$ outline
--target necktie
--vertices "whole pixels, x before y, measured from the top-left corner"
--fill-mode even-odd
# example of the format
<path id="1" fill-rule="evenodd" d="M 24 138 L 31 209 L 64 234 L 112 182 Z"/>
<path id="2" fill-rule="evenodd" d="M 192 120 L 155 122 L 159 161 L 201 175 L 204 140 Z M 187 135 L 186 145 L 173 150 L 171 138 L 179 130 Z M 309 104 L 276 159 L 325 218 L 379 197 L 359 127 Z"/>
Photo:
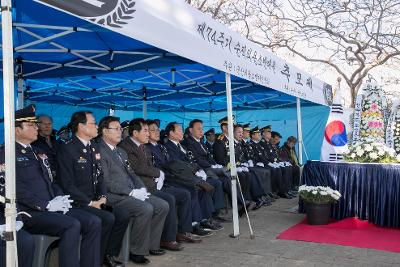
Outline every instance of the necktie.
<path id="1" fill-rule="evenodd" d="M 177 145 L 181 152 L 184 152 L 182 153 L 186 154 L 186 150 L 184 149 L 183 148 L 180 144 L 179 142 Z"/>
<path id="2" fill-rule="evenodd" d="M 116 149 L 118 148 L 114 148 L 113 151 L 117 156 L 120 162 L 124 165 L 125 165 L 125 164 L 122 158 L 120 152 Z"/>
<path id="3" fill-rule="evenodd" d="M 38 158 L 36 154 L 31 146 L 27 146 L 25 149 L 27 150 L 25 151 L 29 151 L 28 152 L 33 154 L 35 157 L 37 161 L 38 159 Z"/>
<path id="4" fill-rule="evenodd" d="M 146 153 L 145 148 L 143 144 L 139 145 L 139 147 L 146 157 Z"/>

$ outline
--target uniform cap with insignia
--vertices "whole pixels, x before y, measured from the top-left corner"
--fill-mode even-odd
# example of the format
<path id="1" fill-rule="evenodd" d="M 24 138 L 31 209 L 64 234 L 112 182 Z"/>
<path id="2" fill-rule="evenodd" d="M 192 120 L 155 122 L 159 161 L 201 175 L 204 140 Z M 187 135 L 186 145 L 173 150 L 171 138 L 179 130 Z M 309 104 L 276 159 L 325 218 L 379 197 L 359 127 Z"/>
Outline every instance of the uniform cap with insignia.
<path id="1" fill-rule="evenodd" d="M 121 123 L 121 128 L 124 129 L 125 129 L 129 127 L 129 120 L 126 120 Z"/>
<path id="2" fill-rule="evenodd" d="M 243 130 L 246 131 L 250 131 L 250 123 L 246 123 L 248 124 L 242 124 Z"/>
<path id="3" fill-rule="evenodd" d="M 15 122 L 38 122 L 38 121 L 35 115 L 35 106 L 31 104 L 31 105 L 28 106 L 15 112 Z"/>
<path id="4" fill-rule="evenodd" d="M 207 131 L 205 133 L 206 136 L 213 134 L 215 134 L 215 130 L 216 129 L 212 128 Z"/>
<path id="5" fill-rule="evenodd" d="M 258 133 L 260 133 L 260 130 L 258 126 L 257 126 L 252 129 L 250 131 L 251 134 Z"/>
<path id="6" fill-rule="evenodd" d="M 227 116 L 223 118 L 218 121 L 218 122 L 220 125 L 227 124 L 228 124 L 228 118 Z M 232 115 L 233 124 L 235 121 L 235 117 L 236 116 Z"/>
<path id="7" fill-rule="evenodd" d="M 265 126 L 261 128 L 260 127 L 260 131 L 269 130 L 270 132 L 272 128 L 271 125 L 266 125 L 268 126 Z"/>

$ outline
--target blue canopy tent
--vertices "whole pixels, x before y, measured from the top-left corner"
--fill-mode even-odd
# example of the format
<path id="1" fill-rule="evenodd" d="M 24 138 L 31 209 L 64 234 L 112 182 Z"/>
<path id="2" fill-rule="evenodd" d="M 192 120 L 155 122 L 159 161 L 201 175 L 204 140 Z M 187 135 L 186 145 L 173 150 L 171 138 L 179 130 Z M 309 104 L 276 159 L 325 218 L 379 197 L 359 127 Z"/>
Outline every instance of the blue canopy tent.
<path id="1" fill-rule="evenodd" d="M 29 0 L 13 1 L 14 19 L 14 54 L 16 71 L 24 81 L 24 89 L 20 88 L 20 101 L 22 91 L 25 99 L 38 105 L 39 111 L 49 112 L 39 107 L 44 103 L 58 105 L 63 104 L 73 107 L 135 111 L 142 110 L 145 102 L 148 112 L 216 112 L 226 110 L 225 77 L 223 72 L 192 61 L 147 44 L 111 31 Z M 235 111 L 282 108 L 294 108 L 296 104 L 296 97 L 232 76 L 233 107 Z M 318 106 L 310 101 L 302 101 L 302 106 Z M 328 107 L 323 114 L 327 117 Z M 117 112 L 124 118 L 124 112 Z M 240 116 L 237 121 L 244 121 Z M 62 126 L 56 123 L 56 127 Z"/>
<path id="2" fill-rule="evenodd" d="M 13 0 L 13 18 L 14 64 L 16 77 L 18 81 L 18 103 L 21 107 L 26 100 L 37 104 L 41 113 L 40 106 L 67 105 L 72 109 L 83 108 L 97 109 L 99 113 L 114 109 L 123 117 L 130 112 L 139 110 L 164 113 L 177 112 L 194 112 L 205 111 L 212 115 L 225 109 L 227 101 L 229 107 L 232 103 L 236 112 L 252 111 L 258 109 L 265 111 L 269 109 L 295 106 L 299 107 L 300 99 L 294 96 L 307 97 L 302 90 L 287 86 L 284 89 L 288 94 L 274 90 L 265 85 L 270 83 L 271 77 L 263 73 L 254 73 L 248 68 L 234 68 L 236 62 L 224 61 L 226 71 L 221 71 L 221 66 L 215 68 L 195 62 L 189 53 L 202 54 L 195 48 L 203 45 L 196 42 L 181 56 L 169 51 L 175 51 L 175 47 L 169 48 L 169 44 L 176 45 L 173 38 L 167 39 L 170 43 L 163 46 L 165 50 L 125 36 L 91 23 L 29 0 Z M 170 24 L 162 20 L 162 15 L 179 11 L 173 18 L 178 22 L 184 19 L 192 19 L 184 12 L 187 6 L 176 1 L 147 1 L 115 0 L 125 12 L 137 12 L 131 16 L 125 15 L 119 18 L 139 16 L 135 6 L 135 2 L 141 2 L 142 8 L 150 10 L 164 8 L 159 15 L 151 17 L 160 29 Z M 277 69 L 274 57 L 257 57 L 255 49 L 253 55 L 249 43 L 245 53 L 241 47 L 242 56 L 252 60 L 258 69 L 264 67 L 266 73 L 272 72 L 280 75 L 289 82 L 289 65 L 283 61 L 281 69 Z M 322 91 L 313 91 L 313 83 L 311 78 L 306 78 L 299 69 L 293 73 L 298 87 L 308 87 L 309 99 L 317 99 L 316 103 L 324 103 Z M 196 32 L 206 40 L 204 33 L 206 25 L 204 21 Z M 149 34 L 152 40 L 163 39 L 166 33 L 160 30 L 159 35 Z M 302 105 L 312 107 L 317 105 L 302 99 Z M 128 24 L 124 21 L 112 18 L 115 24 Z M 11 118 L 13 112 L 5 107 L 6 115 Z M 240 77 L 231 77 L 223 72 L 236 73 Z M 137 24 L 138 28 L 146 26 L 147 22 L 142 20 L 142 24 Z M 8 9 L 3 9 L 2 20 L 5 14 L 9 14 Z M 230 89 L 231 85 L 234 95 L 231 103 Z M 239 50 L 230 47 L 239 57 Z M 211 40 L 217 43 L 215 32 Z M 231 32 L 231 40 L 238 37 Z M 228 96 L 223 96 L 227 87 Z M 228 48 L 228 37 L 224 49 Z M 3 61 L 7 55 L 2 54 Z M 228 107 L 228 115 L 232 110 Z M 329 108 L 325 108 L 326 116 Z M 7 100 L 10 95 L 7 91 Z M 214 59 L 210 53 L 209 58 Z"/>

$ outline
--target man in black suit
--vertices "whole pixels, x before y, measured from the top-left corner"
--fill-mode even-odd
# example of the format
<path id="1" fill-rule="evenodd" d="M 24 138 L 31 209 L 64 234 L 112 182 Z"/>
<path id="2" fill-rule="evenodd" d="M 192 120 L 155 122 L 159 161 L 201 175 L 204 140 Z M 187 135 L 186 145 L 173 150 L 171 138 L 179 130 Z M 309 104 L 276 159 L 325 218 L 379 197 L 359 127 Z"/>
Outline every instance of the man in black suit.
<path id="1" fill-rule="evenodd" d="M 215 179 L 219 180 L 222 184 L 223 191 L 227 193 L 230 197 L 231 193 L 231 183 L 230 174 L 227 168 L 224 168 L 223 166 L 216 163 L 212 155 L 202 141 L 203 137 L 203 122 L 198 119 L 193 119 L 189 124 L 189 134 L 183 142 L 188 151 L 192 152 L 195 161 L 206 173 L 208 177 L 206 181 L 210 181 L 213 186 L 215 185 L 211 182 Z M 226 205 L 224 200 L 224 196 L 222 191 L 216 191 L 214 194 L 214 201 L 215 211 L 213 214 L 213 218 L 218 221 L 224 222 L 228 220 L 220 215 L 220 209 L 225 208 Z M 220 189 L 217 186 L 216 189 Z"/>
<path id="2" fill-rule="evenodd" d="M 80 209 L 71 208 L 69 196 L 64 194 L 60 187 L 54 181 L 47 156 L 31 146 L 31 143 L 37 139 L 37 128 L 36 119 L 33 106 L 31 105 L 15 113 L 16 163 L 16 190 L 17 202 L 19 210 L 29 213 L 31 217 L 23 216 L 24 225 L 24 229 L 33 234 L 40 234 L 60 237 L 59 246 L 59 265 L 63 267 L 78 266 L 82 266 L 91 267 L 100 265 L 99 256 L 101 224 L 98 218 Z M 4 153 L 1 153 L 1 162 L 4 162 Z M 83 240 L 80 242 L 81 234 Z"/>
<path id="3" fill-rule="evenodd" d="M 209 178 L 203 169 L 196 164 L 191 151 L 189 151 L 180 143 L 183 139 L 183 135 L 182 126 L 176 122 L 170 122 L 167 126 L 165 130 L 169 140 L 164 144 L 170 156 L 170 160 L 179 160 L 191 164 L 196 170 L 194 178 L 199 180 L 199 185 L 203 184 L 210 185 L 214 188 L 212 191 L 204 192 L 204 190 L 199 190 L 199 196 L 201 207 L 203 214 L 203 221 L 199 224 L 207 230 L 217 231 L 223 229 L 222 225 L 212 220 L 212 213 L 216 211 L 216 209 L 221 208 L 225 205 L 222 187 L 222 183 L 218 179 Z M 209 195 L 213 196 L 210 203 L 209 199 Z"/>
<path id="4" fill-rule="evenodd" d="M 111 211 L 107 204 L 106 188 L 104 183 L 100 152 L 96 143 L 91 141 L 97 134 L 97 125 L 94 117 L 92 113 L 88 111 L 78 111 L 71 116 L 70 126 L 74 135 L 70 142 L 60 147 L 56 157 L 57 163 L 57 178 L 65 192 L 69 194 L 74 201 L 74 205 L 100 218 L 102 223 L 101 249 L 100 260 L 109 266 L 122 266 L 122 263 L 116 261 L 115 258 L 119 253 L 125 231 L 128 225 L 130 218 L 130 214 L 122 208 L 116 207 Z"/>
<path id="5" fill-rule="evenodd" d="M 201 239 L 197 236 L 190 233 L 193 231 L 192 224 L 193 213 L 197 213 L 201 212 L 199 206 L 198 200 L 195 199 L 196 203 L 192 204 L 190 189 L 175 185 L 166 181 L 165 182 L 161 190 L 174 196 L 176 205 L 176 207 L 172 207 L 173 222 L 178 225 L 177 234 L 175 229 L 176 240 L 180 242 L 197 243 L 201 242 Z M 160 139 L 160 131 L 156 122 L 152 120 L 148 120 L 147 122 L 149 129 L 149 142 L 146 146 L 153 156 L 153 165 L 165 173 L 166 179 L 170 174 L 165 170 L 165 166 L 168 164 L 169 158 L 168 152 L 164 146 L 157 143 Z M 168 240 L 168 234 L 163 232 L 162 241 Z M 178 216 L 178 222 L 176 222 L 176 213 Z M 169 239 L 173 238 L 171 235 Z"/>

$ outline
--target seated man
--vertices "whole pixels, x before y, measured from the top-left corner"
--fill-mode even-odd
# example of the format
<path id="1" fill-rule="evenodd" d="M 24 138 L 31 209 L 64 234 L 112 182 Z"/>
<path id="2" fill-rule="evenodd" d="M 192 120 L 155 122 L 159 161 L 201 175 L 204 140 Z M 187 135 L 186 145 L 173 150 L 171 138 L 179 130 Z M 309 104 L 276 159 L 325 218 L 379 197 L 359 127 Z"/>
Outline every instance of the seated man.
<path id="1" fill-rule="evenodd" d="M 56 236 L 60 238 L 59 245 L 59 266 L 63 267 L 78 266 L 100 266 L 100 235 L 101 227 L 100 220 L 95 216 L 80 209 L 75 208 L 71 208 L 69 197 L 65 195 L 59 186 L 54 181 L 48 160 L 46 155 L 39 152 L 34 148 L 30 144 L 37 139 L 38 130 L 33 106 L 31 105 L 15 113 L 16 166 L 16 193 L 19 210 L 29 213 L 31 217 L 23 216 L 24 227 L 29 233 Z M 1 163 L 4 163 L 4 153 L 1 153 Z"/>
<path id="2" fill-rule="evenodd" d="M 17 243 L 18 259 L 18 263 L 20 267 L 31 267 L 33 259 L 35 248 L 33 237 L 27 232 L 21 229 L 19 231 L 17 225 Z M 0 202 L 0 227 L 4 229 L 0 233 L 0 266 L 6 266 L 6 242 L 2 239 L 5 229 L 5 219 L 4 214 L 5 204 Z M 0 191 L 0 195 L 4 197 L 5 195 L 5 189 L 4 187 L 5 183 L 4 176 L 5 172 L 4 157 L 4 147 L 0 145 Z M 18 224 L 22 224 L 21 220 Z M 19 218 L 16 219 L 19 220 Z"/>
<path id="3" fill-rule="evenodd" d="M 95 142 L 91 142 L 91 139 L 97 136 L 97 127 L 95 119 L 93 115 L 90 111 L 78 111 L 73 114 L 69 124 L 74 135 L 71 141 L 61 146 L 57 153 L 56 159 L 57 163 L 57 178 L 65 192 L 69 194 L 74 201 L 74 206 L 78 207 L 93 215 L 97 216 L 101 221 L 102 226 L 100 254 L 100 260 L 110 266 L 122 266 L 122 264 L 114 259 L 119 254 L 124 234 L 129 223 L 130 217 L 128 212 L 121 208 L 117 207 L 111 210 L 107 204 L 106 189 L 103 178 L 103 174 L 101 166 L 101 155 L 99 152 L 98 146 Z"/>
<path id="4" fill-rule="evenodd" d="M 294 195 L 290 194 L 290 186 L 292 182 L 292 172 L 291 168 L 286 167 L 279 163 L 279 154 L 274 147 L 271 142 L 271 136 L 272 128 L 270 124 L 260 129 L 262 134 L 262 138 L 259 143 L 264 147 L 265 157 L 268 162 L 268 165 L 277 170 L 280 170 L 282 179 L 281 183 L 281 187 L 282 187 L 280 191 L 279 196 L 283 198 L 290 199 L 294 197 Z"/>
<path id="5" fill-rule="evenodd" d="M 224 199 L 222 187 L 222 183 L 216 179 L 208 179 L 206 174 L 194 161 L 193 154 L 185 149 L 180 142 L 183 140 L 183 135 L 182 126 L 176 122 L 170 122 L 167 126 L 165 130 L 169 140 L 164 144 L 167 150 L 171 161 L 182 161 L 193 166 L 195 171 L 197 171 L 193 176 L 195 184 L 202 188 L 199 192 L 199 198 L 201 206 L 203 220 L 200 223 L 203 228 L 215 231 L 223 229 L 222 225 L 212 220 L 212 213 L 218 209 L 224 207 Z M 211 185 L 214 190 L 207 190 L 207 186 Z M 212 198 L 210 203 L 209 199 L 210 195 Z M 201 186 L 205 184 L 205 189 Z"/>
<path id="6" fill-rule="evenodd" d="M 291 158 L 287 159 L 288 160 L 281 158 L 283 157 L 280 156 L 285 155 L 281 150 L 279 146 L 280 141 L 282 137 L 278 132 L 272 132 L 271 135 L 271 143 L 274 149 L 275 154 L 277 155 L 278 161 L 284 163 L 284 164 L 286 168 L 290 168 L 292 173 L 289 194 L 295 196 L 297 195 L 297 189 L 299 185 L 300 181 L 300 167 L 291 163 Z M 291 148 L 292 149 L 293 149 L 295 142 L 290 142 Z M 290 154 L 291 157 L 294 154 Z"/>
<path id="7" fill-rule="evenodd" d="M 107 116 L 102 119 L 99 124 L 99 133 L 101 138 L 99 140 L 99 146 L 102 157 L 101 161 L 104 174 L 104 179 L 108 192 L 109 203 L 113 206 L 127 211 L 134 220 L 130 238 L 131 260 L 136 263 L 147 263 L 150 261 L 143 256 L 150 254 L 155 255 L 164 254 L 159 248 L 160 236 L 168 210 L 168 204 L 154 195 L 150 195 L 141 179 L 135 173 L 129 163 L 127 154 L 123 149 L 116 146 L 120 143 L 122 134 L 122 128 L 117 117 Z"/>
<path id="8" fill-rule="evenodd" d="M 176 186 L 166 180 L 161 190 L 171 194 L 175 197 L 176 207 L 177 212 L 171 214 L 178 214 L 178 233 L 176 237 L 177 241 L 182 242 L 197 243 L 202 241 L 198 236 L 191 234 L 192 230 L 192 223 L 193 213 L 201 212 L 199 206 L 197 198 L 196 202 L 193 206 L 192 203 L 190 189 L 179 186 Z M 168 164 L 169 156 L 164 146 L 157 143 L 160 139 L 160 131 L 155 121 L 149 120 L 147 122 L 149 129 L 149 142 L 146 146 L 153 156 L 153 166 L 161 170 L 159 172 L 164 172 L 166 177 L 172 175 L 165 171 L 165 166 Z"/>
<path id="9" fill-rule="evenodd" d="M 210 154 L 213 155 L 213 145 L 215 141 L 216 137 L 215 134 L 215 130 L 216 129 L 212 128 L 205 132 L 206 142 L 205 140 L 205 145 L 207 148 Z"/>
<path id="10" fill-rule="evenodd" d="M 206 172 L 207 176 L 207 181 L 214 186 L 215 182 L 214 179 L 217 179 L 221 181 L 223 191 L 231 197 L 231 180 L 229 171 L 221 165 L 217 164 L 214 159 L 212 155 L 202 141 L 203 137 L 203 121 L 196 119 L 189 122 L 189 134 L 185 139 L 182 144 L 191 152 L 196 163 Z M 226 207 L 223 192 L 217 192 L 216 190 L 213 197 L 214 201 L 215 212 L 213 214 L 213 218 L 218 221 L 222 222 L 229 221 L 229 219 L 225 218 L 220 214 L 220 210 Z M 219 189 L 218 185 L 214 188 Z"/>

